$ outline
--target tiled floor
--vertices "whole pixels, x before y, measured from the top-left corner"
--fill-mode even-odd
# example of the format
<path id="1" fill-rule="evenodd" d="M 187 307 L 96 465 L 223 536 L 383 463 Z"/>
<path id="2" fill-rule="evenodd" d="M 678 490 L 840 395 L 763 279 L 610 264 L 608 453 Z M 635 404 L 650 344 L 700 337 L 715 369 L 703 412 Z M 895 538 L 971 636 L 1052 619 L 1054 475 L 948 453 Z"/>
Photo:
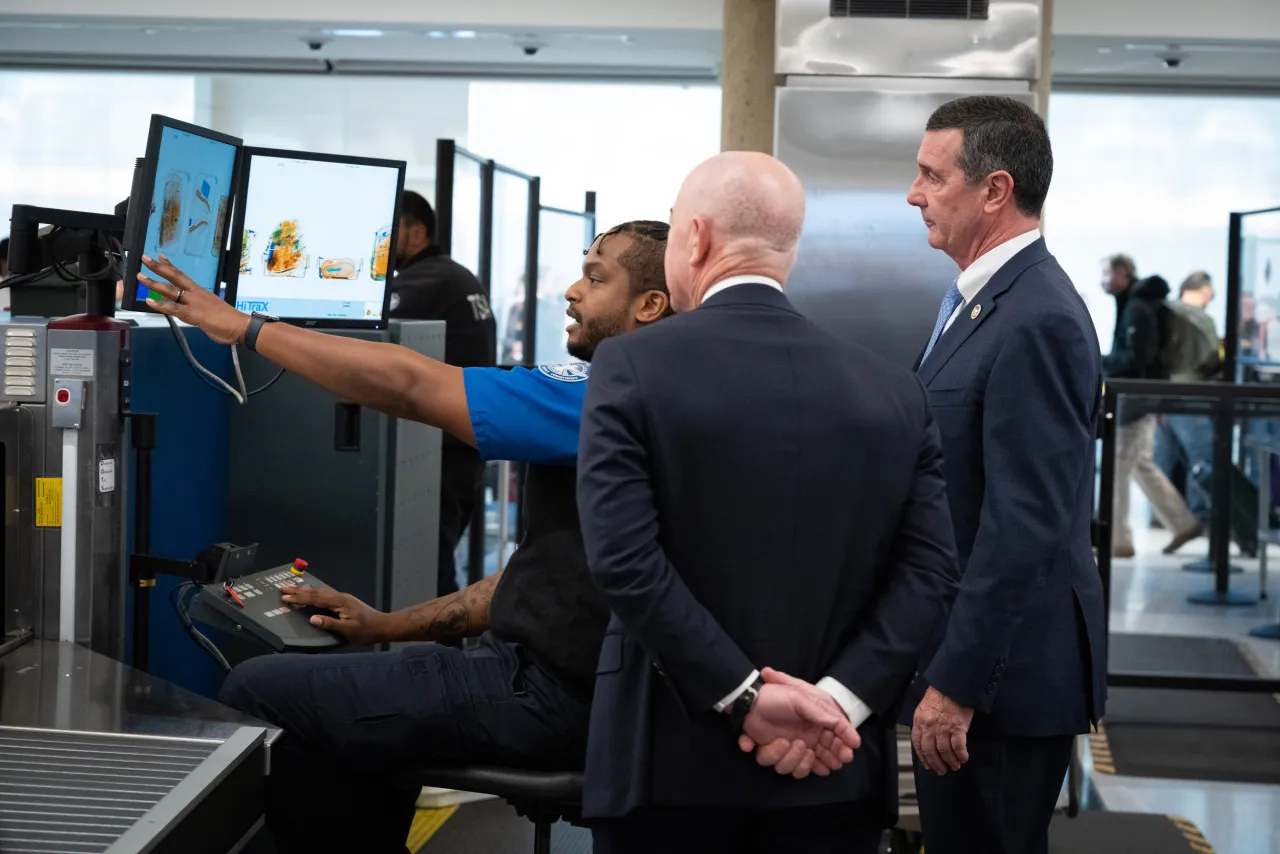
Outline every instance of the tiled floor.
<path id="1" fill-rule="evenodd" d="M 1136 530 L 1138 557 L 1113 563 L 1111 631 L 1228 637 L 1249 645 L 1272 674 L 1280 676 L 1280 641 L 1251 638 L 1248 629 L 1280 620 L 1280 548 L 1272 547 L 1269 574 L 1273 597 L 1245 607 L 1204 606 L 1187 603 L 1187 594 L 1212 587 L 1212 577 L 1182 570 L 1184 564 L 1208 553 L 1205 539 L 1187 546 L 1174 559 L 1159 554 L 1168 537 L 1165 532 Z M 1273 854 L 1280 851 L 1280 786 L 1209 782 L 1186 782 L 1089 774 L 1093 788 L 1109 810 L 1155 812 L 1182 816 L 1196 823 L 1218 854 Z M 1258 561 L 1235 556 L 1232 560 L 1246 572 L 1231 576 L 1231 588 L 1257 594 L 1259 585 Z M 1088 750 L 1083 754 L 1088 769 Z"/>

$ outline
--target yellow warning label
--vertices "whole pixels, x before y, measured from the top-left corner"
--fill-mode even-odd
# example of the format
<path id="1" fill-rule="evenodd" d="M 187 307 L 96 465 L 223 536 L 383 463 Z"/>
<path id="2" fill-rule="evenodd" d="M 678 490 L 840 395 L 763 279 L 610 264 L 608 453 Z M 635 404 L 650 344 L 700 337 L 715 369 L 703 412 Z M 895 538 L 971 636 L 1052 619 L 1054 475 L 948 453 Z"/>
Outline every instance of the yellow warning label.
<path id="1" fill-rule="evenodd" d="M 37 527 L 60 527 L 62 518 L 62 478 L 36 478 L 35 518 Z"/>

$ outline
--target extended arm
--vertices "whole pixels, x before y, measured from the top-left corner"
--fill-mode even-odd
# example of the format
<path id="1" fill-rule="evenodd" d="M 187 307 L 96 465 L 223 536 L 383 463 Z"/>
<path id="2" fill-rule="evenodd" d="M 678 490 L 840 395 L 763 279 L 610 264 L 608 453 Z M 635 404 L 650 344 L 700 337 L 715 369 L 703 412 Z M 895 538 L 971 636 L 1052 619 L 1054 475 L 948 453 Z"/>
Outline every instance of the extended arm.
<path id="1" fill-rule="evenodd" d="M 457 368 L 399 346 L 327 335 L 281 323 L 266 323 L 261 328 L 255 346 L 260 354 L 344 399 L 400 417 L 438 427 L 478 449 L 485 459 L 574 466 L 586 372 L 573 365 L 539 369 Z M 221 343 L 241 343 L 250 318 L 194 284 L 171 264 L 144 259 L 150 268 L 184 288 L 181 304 L 171 302 L 179 295 L 175 286 L 139 277 L 142 282 L 167 297 L 165 303 L 149 302 L 156 310 L 202 328 L 210 338 Z"/>
<path id="2" fill-rule="evenodd" d="M 1050 315 L 1015 329 L 998 353 L 987 382 L 983 411 L 983 436 L 985 487 L 977 534 L 940 650 L 925 673 L 928 683 L 950 699 L 985 712 L 994 704 L 998 671 L 1024 621 L 1027 601 L 1042 587 L 1057 556 L 1069 545 L 1064 541 L 1077 510 L 1081 491 L 1090 488 L 1094 470 L 1094 411 L 1098 393 L 1097 356 L 1089 337 L 1069 315 Z"/>
<path id="3" fill-rule="evenodd" d="M 435 426 L 474 446 L 475 439 L 468 410 L 462 369 L 430 358 L 401 346 L 324 334 L 282 323 L 270 323 L 263 326 L 256 343 L 256 351 L 276 364 L 311 381 L 342 399 L 367 406 L 390 415 Z"/>
<path id="4" fill-rule="evenodd" d="M 281 323 L 265 323 L 256 342 L 256 351 L 276 364 L 347 400 L 396 416 L 438 427 L 469 444 L 475 444 L 462 370 L 397 345 L 334 336 Z M 166 297 L 166 303 L 148 302 L 154 309 L 199 327 L 218 343 L 242 343 L 250 317 L 199 287 L 167 260 L 143 258 L 146 265 L 173 285 L 138 277 L 141 282 Z M 183 289 L 181 302 L 176 304 L 177 286 Z"/>
<path id="5" fill-rule="evenodd" d="M 584 407 L 578 461 L 578 501 L 586 553 L 593 578 L 628 631 L 654 659 L 686 709 L 697 712 L 713 709 L 721 699 L 738 688 L 755 666 L 696 599 L 667 558 L 658 540 L 657 510 L 649 474 L 649 460 L 639 391 L 632 367 L 617 342 L 608 341 L 596 352 Z"/>
<path id="6" fill-rule="evenodd" d="M 846 648 L 839 654 L 828 676 L 853 694 L 873 712 L 883 717 L 900 699 L 928 642 L 935 636 L 936 627 L 945 620 L 959 583 L 959 568 L 945 483 L 939 431 L 926 407 L 927 419 L 921 437 L 914 481 L 892 541 L 889 575 L 872 613 Z M 818 686 L 831 690 L 824 679 Z"/>

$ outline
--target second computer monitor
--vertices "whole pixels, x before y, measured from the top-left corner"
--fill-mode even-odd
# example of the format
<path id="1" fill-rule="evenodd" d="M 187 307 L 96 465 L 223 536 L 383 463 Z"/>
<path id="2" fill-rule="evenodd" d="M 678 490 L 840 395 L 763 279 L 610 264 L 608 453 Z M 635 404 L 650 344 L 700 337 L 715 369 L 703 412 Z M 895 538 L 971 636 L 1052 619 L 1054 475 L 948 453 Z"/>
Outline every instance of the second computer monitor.
<path id="1" fill-rule="evenodd" d="M 257 311 L 307 325 L 383 327 L 386 323 L 388 282 L 393 274 L 400 200 L 405 176 L 405 162 L 246 147 L 232 244 L 239 249 L 238 265 L 233 252 L 227 277 L 228 295 L 242 311 Z"/>

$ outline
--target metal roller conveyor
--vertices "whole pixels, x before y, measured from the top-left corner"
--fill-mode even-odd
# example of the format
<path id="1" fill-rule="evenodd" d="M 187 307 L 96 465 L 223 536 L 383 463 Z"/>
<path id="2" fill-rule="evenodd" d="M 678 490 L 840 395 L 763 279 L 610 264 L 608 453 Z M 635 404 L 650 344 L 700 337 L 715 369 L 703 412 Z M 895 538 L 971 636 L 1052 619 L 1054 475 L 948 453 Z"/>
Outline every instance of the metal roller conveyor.
<path id="1" fill-rule="evenodd" d="M 30 640 L 0 657 L 0 852 L 50 854 L 233 851 L 260 826 L 269 746 L 280 733 L 229 709 L 74 644 Z"/>
<path id="2" fill-rule="evenodd" d="M 221 744 L 205 741 L 0 727 L 0 850 L 7 852 L 102 852 L 110 850 L 138 850 L 178 823 L 189 794 L 202 794 L 245 758 L 245 749 L 261 743 L 263 730 L 246 729 L 241 735 Z"/>
<path id="3" fill-rule="evenodd" d="M 0 728 L 0 850 L 69 850 L 102 851 L 133 826 L 180 781 L 215 751 L 217 744 L 191 742 L 181 743 L 91 734 Z"/>

